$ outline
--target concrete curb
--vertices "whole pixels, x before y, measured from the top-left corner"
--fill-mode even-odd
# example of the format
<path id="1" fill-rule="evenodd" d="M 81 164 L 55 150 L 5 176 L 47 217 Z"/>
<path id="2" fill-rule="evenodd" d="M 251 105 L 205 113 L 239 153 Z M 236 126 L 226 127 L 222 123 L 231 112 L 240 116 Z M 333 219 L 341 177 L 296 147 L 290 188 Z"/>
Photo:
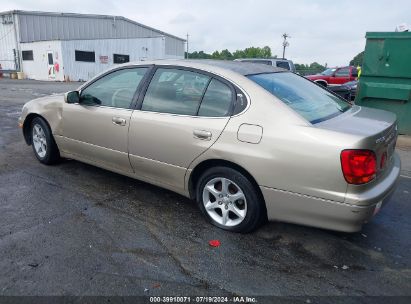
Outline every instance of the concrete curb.
<path id="1" fill-rule="evenodd" d="M 397 144 L 396 147 L 400 149 L 407 150 L 411 150 L 411 136 L 401 135 L 399 135 L 397 140 Z"/>

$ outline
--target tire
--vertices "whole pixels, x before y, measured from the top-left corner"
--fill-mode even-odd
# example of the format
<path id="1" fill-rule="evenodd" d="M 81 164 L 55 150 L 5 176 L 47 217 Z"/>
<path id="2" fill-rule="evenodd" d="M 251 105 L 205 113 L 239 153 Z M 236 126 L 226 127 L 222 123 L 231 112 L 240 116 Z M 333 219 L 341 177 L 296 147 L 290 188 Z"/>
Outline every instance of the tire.
<path id="1" fill-rule="evenodd" d="M 49 165 L 57 163 L 60 159 L 60 155 L 59 150 L 56 144 L 51 131 L 48 125 L 44 119 L 40 117 L 35 117 L 31 123 L 30 132 L 31 143 L 34 153 L 36 157 L 40 162 L 44 164 Z"/>
<path id="2" fill-rule="evenodd" d="M 317 83 L 317 84 L 323 87 L 327 88 L 328 87 L 327 83 L 323 82 L 324 81 L 320 81 L 315 83 Z"/>
<path id="3" fill-rule="evenodd" d="M 228 231 L 244 233 L 251 232 L 260 226 L 266 217 L 265 206 L 260 194 L 250 180 L 241 173 L 236 170 L 226 167 L 214 167 L 204 172 L 199 179 L 196 188 L 196 200 L 200 209 L 211 224 Z"/>

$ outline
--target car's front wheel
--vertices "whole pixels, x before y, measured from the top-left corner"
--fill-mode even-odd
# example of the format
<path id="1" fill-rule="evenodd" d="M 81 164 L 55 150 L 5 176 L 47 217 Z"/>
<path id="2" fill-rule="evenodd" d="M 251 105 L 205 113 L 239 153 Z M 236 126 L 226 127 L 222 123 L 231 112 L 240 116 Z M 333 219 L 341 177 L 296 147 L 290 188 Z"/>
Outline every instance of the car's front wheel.
<path id="1" fill-rule="evenodd" d="M 52 133 L 48 125 L 42 117 L 37 117 L 32 120 L 31 125 L 31 144 L 36 157 L 39 161 L 43 163 L 48 165 L 56 163 L 60 158 L 60 154 L 57 146 L 52 135 Z"/>
<path id="2" fill-rule="evenodd" d="M 200 178 L 197 186 L 196 197 L 200 208 L 210 222 L 216 226 L 229 231 L 246 233 L 255 229 L 261 224 L 265 214 L 264 204 L 254 185 L 250 182 L 246 176 L 236 170 L 226 167 L 217 167 L 207 170 Z"/>

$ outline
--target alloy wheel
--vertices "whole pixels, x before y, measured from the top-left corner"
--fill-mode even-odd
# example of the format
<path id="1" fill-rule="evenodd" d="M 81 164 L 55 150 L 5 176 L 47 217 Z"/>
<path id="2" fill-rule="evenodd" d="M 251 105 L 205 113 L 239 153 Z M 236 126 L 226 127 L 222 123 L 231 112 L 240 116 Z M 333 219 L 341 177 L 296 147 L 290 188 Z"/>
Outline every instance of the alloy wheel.
<path id="1" fill-rule="evenodd" d="M 47 142 L 45 133 L 41 125 L 37 124 L 36 123 L 33 127 L 32 132 L 33 143 L 35 150 L 35 151 L 40 158 L 44 158 L 47 152 Z"/>
<path id="2" fill-rule="evenodd" d="M 219 224 L 228 227 L 238 226 L 244 219 L 247 213 L 247 202 L 243 191 L 237 184 L 229 179 L 221 177 L 211 179 L 204 187 L 202 199 L 206 212 L 213 220 Z"/>

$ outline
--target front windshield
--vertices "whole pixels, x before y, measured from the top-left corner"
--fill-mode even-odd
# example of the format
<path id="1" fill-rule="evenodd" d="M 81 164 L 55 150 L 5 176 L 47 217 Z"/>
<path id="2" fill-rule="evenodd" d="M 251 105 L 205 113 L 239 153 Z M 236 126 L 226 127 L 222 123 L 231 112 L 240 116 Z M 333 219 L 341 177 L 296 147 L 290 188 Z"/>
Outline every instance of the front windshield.
<path id="1" fill-rule="evenodd" d="M 310 122 L 314 124 L 331 118 L 336 116 L 350 108 L 350 104 L 342 99 L 316 84 L 300 76 L 287 72 L 281 72 L 277 73 L 272 73 L 249 75 L 247 77 L 252 80 L 275 96 Z"/>
<path id="2" fill-rule="evenodd" d="M 335 68 L 330 68 L 328 69 L 327 69 L 319 74 L 322 74 L 320 75 L 328 76 L 332 75 L 336 70 Z"/>

